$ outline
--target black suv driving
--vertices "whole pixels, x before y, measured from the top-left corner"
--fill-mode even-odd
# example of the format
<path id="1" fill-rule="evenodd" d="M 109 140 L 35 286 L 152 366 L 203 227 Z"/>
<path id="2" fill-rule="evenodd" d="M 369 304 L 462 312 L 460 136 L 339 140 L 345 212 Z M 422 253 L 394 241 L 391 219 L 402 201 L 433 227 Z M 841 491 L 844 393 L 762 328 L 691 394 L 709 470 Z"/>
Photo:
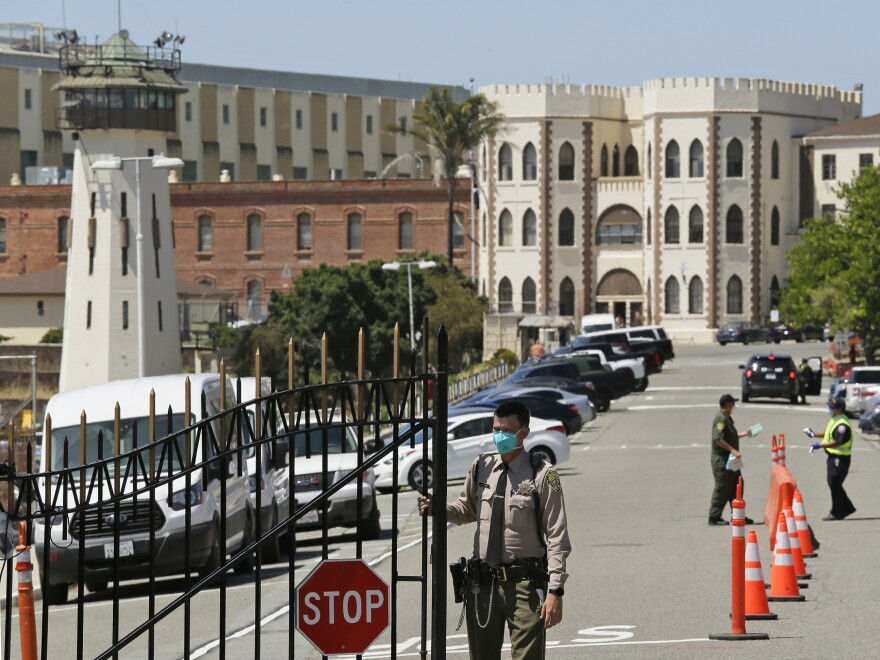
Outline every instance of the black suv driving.
<path id="1" fill-rule="evenodd" d="M 743 370 L 741 398 L 743 402 L 747 402 L 754 397 L 788 398 L 792 404 L 797 404 L 799 393 L 799 384 L 797 370 L 792 358 L 788 355 L 758 354 L 750 357 L 746 364 L 739 366 Z"/>

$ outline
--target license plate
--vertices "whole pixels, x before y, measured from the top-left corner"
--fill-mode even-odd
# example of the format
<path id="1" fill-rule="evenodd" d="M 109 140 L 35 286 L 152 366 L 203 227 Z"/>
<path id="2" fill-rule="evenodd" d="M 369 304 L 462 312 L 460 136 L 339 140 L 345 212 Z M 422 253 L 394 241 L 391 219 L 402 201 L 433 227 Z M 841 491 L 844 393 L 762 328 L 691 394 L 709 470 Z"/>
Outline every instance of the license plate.
<path id="1" fill-rule="evenodd" d="M 765 376 L 767 380 L 775 380 L 776 378 L 776 374 L 774 373 L 766 373 Z"/>
<path id="2" fill-rule="evenodd" d="M 134 556 L 134 550 L 133 541 L 119 541 L 119 558 Z M 104 545 L 105 559 L 114 559 L 114 549 L 115 551 L 114 543 L 109 543 Z"/>
<path id="3" fill-rule="evenodd" d="M 315 523 L 319 522 L 319 516 L 317 510 L 310 510 L 305 513 L 298 521 L 303 524 Z"/>

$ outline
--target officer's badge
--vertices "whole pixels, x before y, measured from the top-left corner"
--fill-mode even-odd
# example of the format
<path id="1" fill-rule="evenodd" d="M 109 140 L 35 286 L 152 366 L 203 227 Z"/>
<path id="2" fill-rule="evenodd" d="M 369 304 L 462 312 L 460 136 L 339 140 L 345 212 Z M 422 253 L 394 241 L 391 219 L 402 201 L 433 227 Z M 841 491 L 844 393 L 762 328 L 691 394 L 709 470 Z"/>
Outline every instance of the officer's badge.
<path id="1" fill-rule="evenodd" d="M 558 474 L 555 469 L 550 469 L 547 473 L 546 478 L 547 484 L 557 493 L 561 491 L 561 482 Z"/>
<path id="2" fill-rule="evenodd" d="M 534 491 L 534 486 L 530 480 L 527 480 L 520 483 L 517 488 L 517 494 L 525 496 L 529 495 Z"/>
<path id="3" fill-rule="evenodd" d="M 723 430 L 724 428 L 724 423 L 722 422 L 718 422 L 715 427 L 718 430 Z"/>

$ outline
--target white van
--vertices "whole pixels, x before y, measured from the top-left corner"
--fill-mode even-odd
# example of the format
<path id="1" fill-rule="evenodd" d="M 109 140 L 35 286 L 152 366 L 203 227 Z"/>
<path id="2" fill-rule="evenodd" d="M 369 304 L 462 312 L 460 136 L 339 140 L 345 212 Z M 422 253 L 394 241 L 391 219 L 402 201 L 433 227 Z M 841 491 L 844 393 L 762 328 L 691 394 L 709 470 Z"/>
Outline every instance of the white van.
<path id="1" fill-rule="evenodd" d="M 92 591 L 103 590 L 114 576 L 115 532 L 119 528 L 119 579 L 147 578 L 153 569 L 156 575 L 181 573 L 186 567 L 186 509 L 190 510 L 189 567 L 205 576 L 223 563 L 221 517 L 225 512 L 226 554 L 233 554 L 252 541 L 255 517 L 249 500 L 247 464 L 234 458 L 221 467 L 216 459 L 208 469 L 191 471 L 188 492 L 184 476 L 155 489 L 154 508 L 150 511 L 150 492 L 138 493 L 136 504 L 131 495 L 121 500 L 118 518 L 112 503 L 103 508 L 89 507 L 85 521 L 85 555 L 82 559 L 86 587 Z M 171 432 L 176 432 L 201 419 L 203 394 L 208 417 L 236 405 L 231 383 L 227 378 L 225 406 L 221 405 L 219 374 L 180 374 L 116 381 L 63 392 L 51 397 L 46 408 L 46 420 L 52 419 L 51 438 L 45 437 L 40 462 L 40 473 L 80 466 L 80 417 L 85 412 L 86 465 L 114 455 L 114 409 L 117 402 L 120 408 L 119 452 L 121 456 L 135 448 L 149 445 L 150 391 L 155 393 L 156 441 Z M 43 596 L 50 603 L 66 603 L 70 584 L 78 580 L 81 523 L 77 512 L 70 512 L 64 538 L 61 515 L 53 519 L 48 541 L 43 519 L 37 522 L 35 537 L 37 556 L 42 559 L 44 543 L 51 542 L 49 567 L 41 567 Z M 112 460 L 103 473 L 86 472 L 89 503 L 95 504 L 108 497 L 115 475 Z M 167 458 L 172 442 L 156 442 L 155 468 L 174 474 L 182 469 L 176 454 L 170 463 Z M 60 483 L 54 479 L 52 501 L 71 509 L 81 487 L 79 470 L 71 471 L 75 485 L 65 493 L 57 491 Z M 211 442 L 205 444 L 193 433 L 190 440 L 198 462 L 217 455 Z M 121 492 L 130 494 L 136 489 L 127 460 L 120 468 Z M 244 573 L 254 569 L 253 552 L 236 564 L 235 572 Z M 190 378 L 190 419 L 185 419 L 185 378 Z M 184 455 L 185 437 L 180 435 L 175 442 L 180 456 Z M 225 479 L 226 505 L 221 507 L 221 482 Z M 150 454 L 141 452 L 143 466 L 149 471 Z M 155 534 L 155 549 L 150 553 L 150 528 Z M 137 489 L 144 489 L 143 476 L 138 476 Z M 220 424 L 213 428 L 219 443 Z M 65 438 L 67 442 L 67 463 L 64 459 Z M 144 474 L 139 463 L 137 473 Z"/>
<path id="2" fill-rule="evenodd" d="M 603 313 L 583 315 L 581 322 L 581 330 L 582 334 L 586 334 L 608 330 L 613 330 L 617 328 L 616 322 L 613 314 Z"/>

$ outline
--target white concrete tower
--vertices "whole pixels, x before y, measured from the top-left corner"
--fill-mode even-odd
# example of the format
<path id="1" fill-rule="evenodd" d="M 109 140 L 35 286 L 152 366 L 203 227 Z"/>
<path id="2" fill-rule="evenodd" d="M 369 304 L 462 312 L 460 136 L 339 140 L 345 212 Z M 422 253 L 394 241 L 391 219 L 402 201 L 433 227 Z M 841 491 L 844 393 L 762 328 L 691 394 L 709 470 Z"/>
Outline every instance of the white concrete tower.
<path id="1" fill-rule="evenodd" d="M 59 128 L 76 131 L 66 288 L 64 333 L 60 380 L 60 391 L 119 379 L 179 372 L 181 368 L 180 340 L 168 177 L 168 168 L 182 165 L 181 161 L 165 157 L 166 134 L 176 130 L 176 97 L 187 90 L 174 77 L 180 66 L 178 39 L 166 32 L 150 47 L 138 47 L 124 29 L 101 45 L 70 43 L 61 49 L 60 60 L 66 78 L 55 87 L 65 92 L 65 101 L 59 115 Z"/>

